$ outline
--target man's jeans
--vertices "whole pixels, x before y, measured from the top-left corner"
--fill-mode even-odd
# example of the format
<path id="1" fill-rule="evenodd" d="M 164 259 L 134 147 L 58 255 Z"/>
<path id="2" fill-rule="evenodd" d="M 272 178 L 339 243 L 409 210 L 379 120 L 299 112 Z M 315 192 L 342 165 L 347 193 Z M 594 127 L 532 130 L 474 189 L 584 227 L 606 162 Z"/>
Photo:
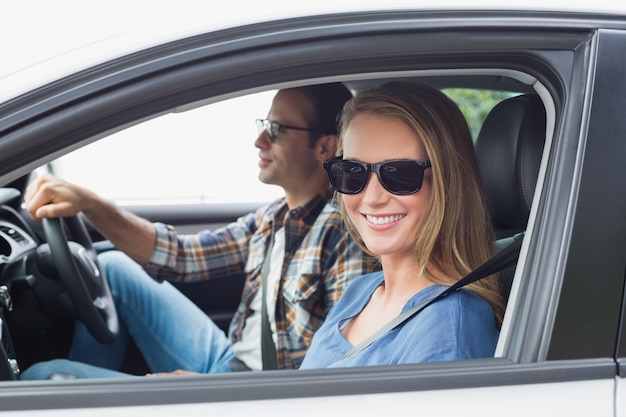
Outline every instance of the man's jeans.
<path id="1" fill-rule="evenodd" d="M 228 338 L 201 309 L 169 283 L 157 283 L 136 263 L 118 250 L 101 254 L 98 259 L 102 270 L 108 280 L 120 322 L 120 334 L 112 344 L 102 344 L 93 338 L 82 322 L 77 322 L 73 341 L 68 360 L 59 359 L 35 364 L 22 373 L 21 379 L 47 379 L 55 373 L 69 373 L 80 378 L 118 377 L 131 375 L 110 371 L 119 369 L 123 361 L 129 337 L 133 338 L 152 372 L 168 372 L 180 369 L 203 373 L 230 372 L 229 362 L 234 356 Z"/>

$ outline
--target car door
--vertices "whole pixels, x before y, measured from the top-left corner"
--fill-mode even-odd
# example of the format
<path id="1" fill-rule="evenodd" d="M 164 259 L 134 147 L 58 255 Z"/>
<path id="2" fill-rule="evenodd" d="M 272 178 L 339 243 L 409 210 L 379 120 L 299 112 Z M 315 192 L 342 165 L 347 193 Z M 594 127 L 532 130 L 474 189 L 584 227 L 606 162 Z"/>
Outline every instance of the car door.
<path id="1" fill-rule="evenodd" d="M 196 103 L 280 86 L 324 80 L 380 80 L 399 77 L 435 83 L 433 77 L 488 75 L 527 84 L 543 99 L 548 117 L 546 143 L 531 211 L 495 358 L 477 360 L 347 369 L 266 372 L 193 377 L 149 378 L 119 381 L 1 382 L 0 397 L 7 410 L 57 410 L 63 408 L 103 412 L 137 406 L 148 412 L 199 414 L 218 413 L 268 415 L 309 415 L 391 411 L 396 415 L 423 413 L 477 415 L 615 415 L 616 352 L 623 295 L 625 233 L 623 217 L 625 196 L 618 167 L 624 159 L 623 82 L 616 82 L 626 65 L 622 57 L 615 59 L 614 51 L 625 50 L 624 22 L 599 16 L 563 15 L 558 13 L 450 12 L 400 12 L 355 14 L 290 20 L 208 34 L 150 50 L 92 70 L 87 78 L 74 77 L 39 92 L 38 101 L 28 96 L 12 104 L 11 114 L 0 124 L 2 161 L 0 176 L 6 180 L 33 168 L 40 160 L 122 126 L 156 114 Z M 30 126 L 25 130 L 16 129 L 19 124 Z M 46 95 L 56 100 L 39 100 Z"/>

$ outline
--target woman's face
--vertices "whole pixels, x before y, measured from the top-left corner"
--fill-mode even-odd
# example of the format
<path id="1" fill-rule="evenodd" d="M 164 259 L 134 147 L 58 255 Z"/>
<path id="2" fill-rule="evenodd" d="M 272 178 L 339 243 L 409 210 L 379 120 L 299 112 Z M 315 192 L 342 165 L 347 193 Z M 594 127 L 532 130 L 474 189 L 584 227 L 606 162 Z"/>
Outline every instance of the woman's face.
<path id="1" fill-rule="evenodd" d="M 432 171 L 429 167 L 424 174 L 424 179 L 421 189 L 416 193 L 408 195 L 394 195 L 383 188 L 376 174 L 372 172 L 364 190 L 357 194 L 342 196 L 346 210 L 368 249 L 379 256 L 396 257 L 412 257 L 415 245 L 415 237 L 419 231 L 419 225 L 428 205 L 432 184 Z M 362 113 L 351 121 L 344 132 L 343 141 L 343 158 L 370 163 L 376 163 L 394 159 L 412 159 L 427 160 L 428 156 L 421 140 L 406 124 L 396 119 L 376 116 Z"/>

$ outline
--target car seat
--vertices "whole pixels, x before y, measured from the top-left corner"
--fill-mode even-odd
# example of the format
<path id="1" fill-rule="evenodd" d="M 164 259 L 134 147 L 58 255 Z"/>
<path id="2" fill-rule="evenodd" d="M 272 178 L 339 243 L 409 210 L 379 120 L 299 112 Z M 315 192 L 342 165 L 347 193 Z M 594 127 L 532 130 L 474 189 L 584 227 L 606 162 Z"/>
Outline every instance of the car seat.
<path id="1" fill-rule="evenodd" d="M 537 179 L 546 136 L 546 112 L 542 101 L 537 94 L 524 94 L 503 100 L 492 109 L 486 118 L 477 137 L 475 147 L 480 173 L 490 209 L 498 240 L 496 245 L 499 250 L 508 243 L 513 235 L 526 229 Z M 501 291 L 504 297 L 508 299 L 515 267 L 512 267 L 500 272 Z"/>

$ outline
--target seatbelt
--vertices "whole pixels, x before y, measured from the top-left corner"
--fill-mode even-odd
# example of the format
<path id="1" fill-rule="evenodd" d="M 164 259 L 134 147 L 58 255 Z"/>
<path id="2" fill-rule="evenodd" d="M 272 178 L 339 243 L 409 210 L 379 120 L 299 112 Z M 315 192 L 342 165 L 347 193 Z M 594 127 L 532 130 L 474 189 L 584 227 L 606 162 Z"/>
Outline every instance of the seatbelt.
<path id="1" fill-rule="evenodd" d="M 261 331 L 261 337 L 262 359 L 263 370 L 273 370 L 277 368 L 277 361 L 275 344 L 274 344 L 272 332 L 267 311 L 267 303 L 266 298 L 268 282 L 268 278 L 270 271 L 270 263 L 274 239 L 274 231 L 272 230 L 269 247 L 266 251 L 264 262 L 262 266 L 262 279 L 261 283 L 262 289 L 262 303 L 261 318 L 262 322 Z"/>
<path id="2" fill-rule="evenodd" d="M 440 300 L 455 291 L 463 287 L 514 265 L 517 261 L 523 240 L 524 232 L 521 232 L 513 237 L 513 242 L 508 245 L 460 280 L 433 298 L 411 308 L 396 317 L 353 348 L 338 360 L 342 360 L 352 356 L 364 350 L 384 334 L 400 326 L 415 316 L 426 307 Z"/>

